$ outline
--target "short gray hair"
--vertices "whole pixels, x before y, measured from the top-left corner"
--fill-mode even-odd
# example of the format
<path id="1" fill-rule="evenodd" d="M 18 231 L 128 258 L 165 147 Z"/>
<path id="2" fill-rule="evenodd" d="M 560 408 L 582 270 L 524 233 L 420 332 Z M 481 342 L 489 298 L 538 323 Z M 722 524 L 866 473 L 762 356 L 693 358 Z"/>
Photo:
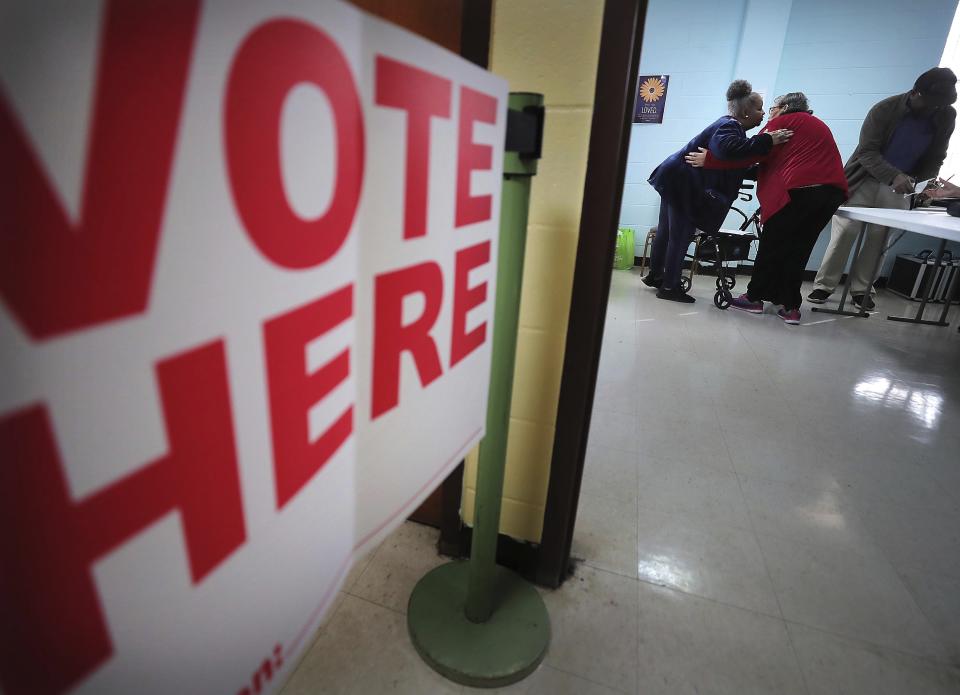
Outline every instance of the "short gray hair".
<path id="1" fill-rule="evenodd" d="M 774 105 L 781 109 L 781 114 L 800 112 L 810 112 L 808 101 L 806 95 L 801 92 L 791 92 L 778 97 L 774 101 Z"/>

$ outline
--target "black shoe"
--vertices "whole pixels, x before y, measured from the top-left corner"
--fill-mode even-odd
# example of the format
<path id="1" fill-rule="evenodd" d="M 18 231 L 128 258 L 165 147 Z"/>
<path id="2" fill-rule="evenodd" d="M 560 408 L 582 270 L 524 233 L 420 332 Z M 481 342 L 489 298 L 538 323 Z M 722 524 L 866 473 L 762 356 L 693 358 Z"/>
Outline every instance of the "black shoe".
<path id="1" fill-rule="evenodd" d="M 854 295 L 852 298 L 852 302 L 857 308 L 867 312 L 872 312 L 876 310 L 876 305 L 872 298 L 868 295 Z"/>
<path id="2" fill-rule="evenodd" d="M 656 276 L 652 273 L 649 273 L 648 275 L 642 278 L 642 282 L 647 286 L 653 288 L 660 288 L 662 284 L 662 276 Z"/>
<path id="3" fill-rule="evenodd" d="M 825 303 L 826 299 L 832 294 L 826 290 L 820 289 L 815 289 L 809 294 L 807 298 L 809 302 L 816 304 L 821 304 Z"/>
<path id="4" fill-rule="evenodd" d="M 659 299 L 684 303 L 694 303 L 697 299 L 678 289 L 664 289 L 662 288 L 657 291 L 656 296 Z"/>

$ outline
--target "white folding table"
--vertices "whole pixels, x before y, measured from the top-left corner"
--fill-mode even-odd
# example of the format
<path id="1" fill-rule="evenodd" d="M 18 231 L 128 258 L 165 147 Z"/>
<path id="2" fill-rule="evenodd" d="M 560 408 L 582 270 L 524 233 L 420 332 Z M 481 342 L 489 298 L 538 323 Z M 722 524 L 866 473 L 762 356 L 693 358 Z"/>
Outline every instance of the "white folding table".
<path id="1" fill-rule="evenodd" d="M 947 241 L 960 242 L 960 218 L 949 216 L 944 208 L 926 208 L 911 210 L 857 207 L 841 207 L 835 212 L 838 216 L 873 224 L 914 232 L 940 239 L 936 259 L 936 268 L 940 268 Z M 932 292 L 933 283 L 928 283 L 924 298 L 919 306 L 915 317 L 888 316 L 888 320 L 942 326 L 947 326 L 946 318 L 958 284 L 956 277 L 950 288 L 948 288 L 940 318 L 936 321 L 924 320 L 923 314 Z M 838 310 L 814 307 L 812 311 L 867 317 L 868 313 L 862 309 L 858 312 L 845 311 L 844 307 L 849 287 L 849 271 L 848 280 L 845 285 Z M 866 224 L 860 231 L 850 263 L 859 255 L 867 229 Z"/>

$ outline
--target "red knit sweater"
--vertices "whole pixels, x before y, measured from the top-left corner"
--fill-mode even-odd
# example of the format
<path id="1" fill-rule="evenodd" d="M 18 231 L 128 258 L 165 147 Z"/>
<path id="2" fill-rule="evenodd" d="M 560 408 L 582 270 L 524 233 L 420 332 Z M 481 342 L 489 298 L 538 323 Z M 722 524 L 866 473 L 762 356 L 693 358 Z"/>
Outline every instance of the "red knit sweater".
<path id="1" fill-rule="evenodd" d="M 819 118 L 804 112 L 795 112 L 776 117 L 767 123 L 762 132 L 784 129 L 792 130 L 794 134 L 787 143 L 775 146 L 767 155 L 753 159 L 733 161 L 716 159 L 708 150 L 704 167 L 717 169 L 740 168 L 760 161 L 757 190 L 763 220 L 768 220 L 790 202 L 789 189 L 825 184 L 840 188 L 849 198 L 849 192 L 839 151 L 830 129 Z"/>

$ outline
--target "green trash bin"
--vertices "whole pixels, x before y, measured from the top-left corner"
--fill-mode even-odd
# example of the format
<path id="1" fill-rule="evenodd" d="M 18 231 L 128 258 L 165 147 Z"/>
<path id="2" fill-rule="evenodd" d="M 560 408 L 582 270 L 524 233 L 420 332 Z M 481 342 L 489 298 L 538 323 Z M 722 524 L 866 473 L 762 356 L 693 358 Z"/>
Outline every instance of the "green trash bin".
<path id="1" fill-rule="evenodd" d="M 633 268 L 635 251 L 634 244 L 634 229 L 627 227 L 618 228 L 616 246 L 613 269 L 622 270 Z"/>

